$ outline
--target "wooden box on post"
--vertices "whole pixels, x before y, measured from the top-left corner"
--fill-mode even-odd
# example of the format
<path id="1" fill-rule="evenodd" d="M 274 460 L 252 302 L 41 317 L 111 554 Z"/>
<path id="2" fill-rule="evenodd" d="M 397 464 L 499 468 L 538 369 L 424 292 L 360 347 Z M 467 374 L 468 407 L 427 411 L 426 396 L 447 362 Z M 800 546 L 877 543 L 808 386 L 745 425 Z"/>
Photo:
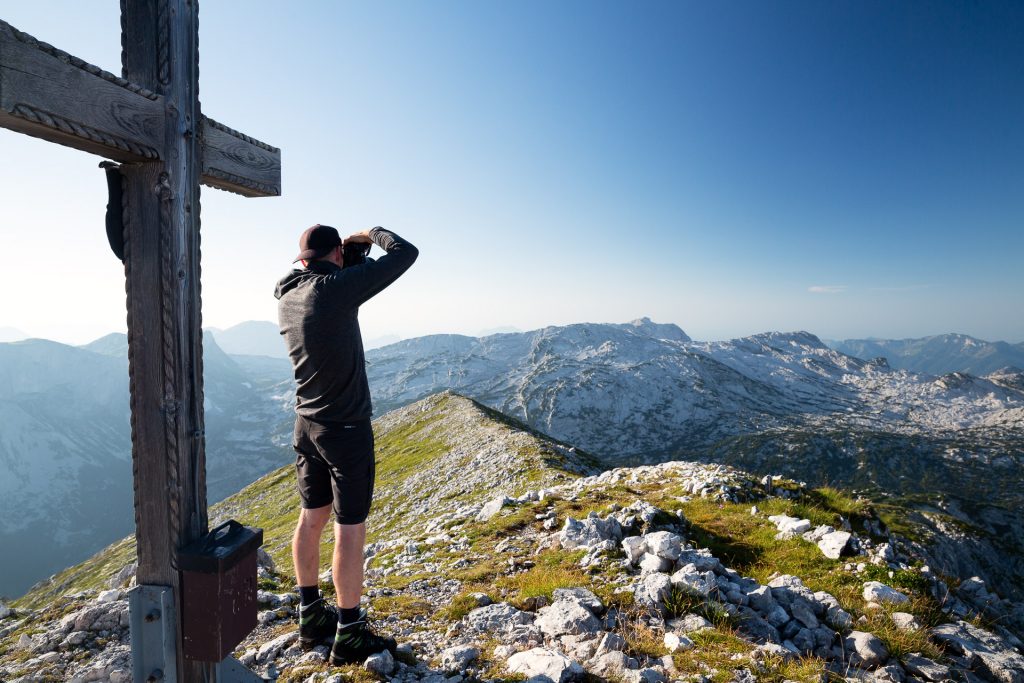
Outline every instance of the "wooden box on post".
<path id="1" fill-rule="evenodd" d="M 263 543 L 263 530 L 244 526 L 231 519 L 181 550 L 179 556 L 183 642 L 184 657 L 195 661 L 220 662 L 255 628 L 257 621 L 257 550 Z"/>

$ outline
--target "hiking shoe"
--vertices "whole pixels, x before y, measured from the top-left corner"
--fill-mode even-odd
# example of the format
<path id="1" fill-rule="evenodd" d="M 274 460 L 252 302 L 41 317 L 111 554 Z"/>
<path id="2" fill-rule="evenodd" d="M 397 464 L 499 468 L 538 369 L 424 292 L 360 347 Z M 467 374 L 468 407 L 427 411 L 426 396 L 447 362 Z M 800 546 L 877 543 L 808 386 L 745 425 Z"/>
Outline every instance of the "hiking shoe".
<path id="1" fill-rule="evenodd" d="M 311 649 L 329 637 L 335 632 L 338 621 L 338 614 L 335 607 L 325 602 L 322 595 L 319 599 L 308 605 L 299 607 L 299 638 L 300 646 L 304 649 Z"/>
<path id="2" fill-rule="evenodd" d="M 393 638 L 380 636 L 372 632 L 366 622 L 365 612 L 361 612 L 361 619 L 350 624 L 338 624 L 335 636 L 335 640 L 330 653 L 330 664 L 336 666 L 346 664 L 361 663 L 370 655 L 389 650 L 393 655 L 397 648 L 396 642 Z"/>

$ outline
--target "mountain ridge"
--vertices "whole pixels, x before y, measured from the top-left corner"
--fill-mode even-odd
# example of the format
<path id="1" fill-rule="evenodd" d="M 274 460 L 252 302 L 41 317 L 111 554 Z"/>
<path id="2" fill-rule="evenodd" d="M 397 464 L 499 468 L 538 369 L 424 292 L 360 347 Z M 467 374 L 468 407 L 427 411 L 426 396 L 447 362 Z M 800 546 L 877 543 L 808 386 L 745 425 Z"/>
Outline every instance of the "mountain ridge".
<path id="1" fill-rule="evenodd" d="M 677 680 L 745 681 L 898 680 L 908 683 L 952 679 L 990 683 L 1015 683 L 1024 673 L 1023 645 L 1013 630 L 1024 628 L 1023 605 L 1000 597 L 980 579 L 945 574 L 944 558 L 918 554 L 915 543 L 889 529 L 887 519 L 914 528 L 915 520 L 881 515 L 869 502 L 837 489 L 811 487 L 782 477 L 758 478 L 725 465 L 675 462 L 594 472 L 590 457 L 464 397 L 444 392 L 376 419 L 382 497 L 375 502 L 366 573 L 369 614 L 379 629 L 395 635 L 404 646 L 398 658 L 376 658 L 365 665 L 374 675 L 397 681 L 495 681 L 540 675 L 566 683 L 597 679 L 649 683 Z M 130 665 L 125 588 L 133 585 L 132 544 L 127 538 L 0 611 L 0 676 L 18 680 L 128 680 Z M 213 508 L 212 524 L 228 515 L 263 526 L 266 552 L 259 558 L 259 625 L 233 654 L 264 677 L 312 683 L 367 675 L 356 666 L 328 667 L 326 645 L 306 654 L 296 645 L 295 602 L 288 544 L 298 514 L 293 471 L 283 466 Z"/>
<path id="2" fill-rule="evenodd" d="M 894 340 L 876 339 L 848 339 L 828 343 L 832 348 L 863 359 L 885 357 L 892 367 L 937 375 L 955 372 L 963 372 L 978 376 L 987 375 L 1007 366 L 1024 367 L 1024 343 L 1013 344 L 1002 341 L 990 342 L 956 332 L 925 337 Z"/>

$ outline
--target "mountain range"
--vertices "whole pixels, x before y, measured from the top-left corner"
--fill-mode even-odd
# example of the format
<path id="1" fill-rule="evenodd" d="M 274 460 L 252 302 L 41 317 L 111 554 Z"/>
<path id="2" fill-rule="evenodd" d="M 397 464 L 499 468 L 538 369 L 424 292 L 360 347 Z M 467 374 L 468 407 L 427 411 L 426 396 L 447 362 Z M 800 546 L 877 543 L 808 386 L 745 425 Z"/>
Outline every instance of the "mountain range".
<path id="1" fill-rule="evenodd" d="M 1024 343 L 1012 344 L 1000 341 L 992 342 L 981 340 L 962 334 L 945 334 L 914 339 L 891 340 L 871 339 L 851 339 L 827 342 L 830 347 L 849 355 L 865 359 L 884 357 L 892 367 L 930 374 L 943 374 L 953 372 L 963 372 L 978 376 L 985 375 L 1007 368 L 1018 369 L 1024 368 Z"/>
<path id="2" fill-rule="evenodd" d="M 1022 553 L 1024 533 L 1014 511 L 1024 502 L 1024 373 L 1011 369 L 979 377 L 963 373 L 923 374 L 892 367 L 882 359 L 864 360 L 831 349 L 812 334 L 772 332 L 724 342 L 695 342 L 677 326 L 640 319 L 626 324 L 582 324 L 484 336 L 436 335 L 406 340 L 366 352 L 367 366 L 377 415 L 451 389 L 591 454 L 605 467 L 681 459 L 728 463 L 759 474 L 781 474 L 816 484 L 834 484 L 983 525 L 1007 553 Z M 0 514 L 0 531 L 0 540 L 35 553 L 41 533 L 56 537 L 49 563 L 10 561 L 10 567 L 35 567 L 11 586 L 22 586 L 129 531 L 131 500 L 124 335 L 112 335 L 80 349 L 38 340 L 0 345 L 0 380 L 12 390 L 0 399 L 0 463 L 12 474 L 0 481 Z M 214 332 L 206 334 L 206 389 L 210 500 L 221 498 L 288 459 L 294 394 L 289 361 L 258 354 L 225 355 Z M 281 343 L 275 328 L 267 323 L 246 327 L 252 335 Z M 55 512 L 34 503 L 55 494 L 68 503 Z M 0 586 L 0 592 L 15 593 L 17 588 Z"/>
<path id="3" fill-rule="evenodd" d="M 479 338 L 441 335 L 411 339 L 366 353 L 376 408 L 382 412 L 443 389 L 453 389 L 596 455 L 611 465 L 681 458 L 723 461 L 758 472 L 780 472 L 809 481 L 840 483 L 907 494 L 946 494 L 980 503 L 997 502 L 1011 509 L 1024 501 L 1024 397 L 1021 372 L 1010 371 L 979 377 L 958 373 L 936 376 L 895 369 L 882 360 L 866 361 L 832 350 L 810 333 L 768 333 L 723 342 L 693 342 L 678 327 L 657 325 L 645 319 L 624 325 L 581 324 Z"/>

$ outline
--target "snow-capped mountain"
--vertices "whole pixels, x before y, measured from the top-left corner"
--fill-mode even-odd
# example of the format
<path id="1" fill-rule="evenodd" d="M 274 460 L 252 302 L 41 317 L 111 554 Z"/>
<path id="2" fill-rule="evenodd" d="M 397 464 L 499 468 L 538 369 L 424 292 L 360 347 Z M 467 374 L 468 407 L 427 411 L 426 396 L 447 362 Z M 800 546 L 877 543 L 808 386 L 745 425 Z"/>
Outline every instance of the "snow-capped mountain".
<path id="1" fill-rule="evenodd" d="M 131 532 L 134 524 L 127 371 L 126 336 L 114 333 L 80 348 L 38 339 L 0 345 L 0 542 L 6 551 L 0 554 L 0 594 L 15 594 L 49 573 L 80 560 L 111 541 Z M 275 388 L 261 384 L 227 356 L 207 334 L 204 341 L 205 356 L 208 493 L 211 502 L 224 498 L 291 457 L 284 397 L 275 398 Z"/>
<path id="2" fill-rule="evenodd" d="M 439 335 L 408 340 L 366 353 L 378 414 L 448 387 L 614 463 L 654 462 L 671 458 L 704 458 L 726 461 L 762 472 L 782 472 L 811 481 L 839 481 L 907 493 L 944 492 L 1006 503 L 1023 498 L 1015 488 L 1024 481 L 1024 393 L 1014 372 L 980 378 L 960 373 L 937 376 L 894 369 L 882 361 L 866 361 L 832 350 L 811 333 L 766 333 L 729 341 L 693 342 L 676 326 L 656 325 L 645 319 L 626 325 L 581 324 L 479 338 Z"/>
<path id="3" fill-rule="evenodd" d="M 367 353 L 373 391 L 381 411 L 446 388 L 456 389 L 600 454 L 631 456 L 706 446 L 721 438 L 756 429 L 823 423 L 912 434 L 983 428 L 1016 430 L 1024 423 L 1024 393 L 1010 382 L 955 373 L 938 377 L 895 369 L 880 361 L 866 361 L 832 350 L 810 333 L 768 333 L 722 342 L 693 342 L 676 326 L 658 326 L 645 320 L 625 325 L 581 324 L 479 338 L 438 335 L 404 341 Z"/>
<path id="4" fill-rule="evenodd" d="M 863 339 L 851 339 L 828 342 L 829 346 L 839 351 L 866 360 L 884 356 L 893 368 L 935 374 L 962 372 L 977 375 L 986 375 L 1007 367 L 1024 368 L 1024 343 L 1014 345 L 1001 341 L 989 342 L 961 334 L 942 334 L 923 338 L 895 340 Z"/>

